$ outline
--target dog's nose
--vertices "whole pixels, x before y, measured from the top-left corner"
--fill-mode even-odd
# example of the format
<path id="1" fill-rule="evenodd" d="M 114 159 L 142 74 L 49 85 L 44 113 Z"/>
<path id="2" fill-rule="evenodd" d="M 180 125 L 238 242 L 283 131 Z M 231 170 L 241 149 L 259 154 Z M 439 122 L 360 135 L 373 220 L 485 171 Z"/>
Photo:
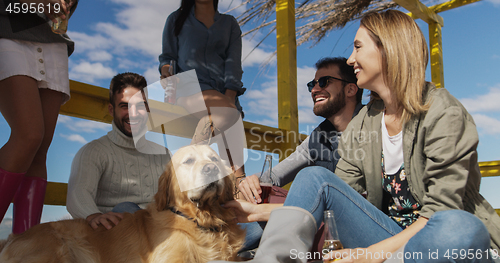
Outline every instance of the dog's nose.
<path id="1" fill-rule="evenodd" d="M 202 168 L 202 173 L 207 176 L 213 176 L 218 174 L 219 173 L 219 169 L 215 164 L 211 163 L 204 165 L 203 170 Z"/>

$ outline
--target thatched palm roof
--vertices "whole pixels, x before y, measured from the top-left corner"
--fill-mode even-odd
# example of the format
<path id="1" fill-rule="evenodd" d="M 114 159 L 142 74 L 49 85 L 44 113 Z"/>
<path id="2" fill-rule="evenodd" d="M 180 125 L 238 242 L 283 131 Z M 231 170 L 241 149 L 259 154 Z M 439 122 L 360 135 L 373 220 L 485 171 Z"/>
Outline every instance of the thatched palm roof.
<path id="1" fill-rule="evenodd" d="M 365 13 L 371 11 L 381 11 L 395 8 L 398 6 L 395 2 L 388 0 L 301 0 L 297 0 L 296 5 L 296 22 L 297 26 L 296 31 L 297 45 L 301 45 L 307 42 L 311 42 L 314 45 L 321 41 L 330 31 L 343 28 L 348 22 L 358 19 Z M 268 35 L 275 30 L 275 26 L 276 20 L 272 18 L 275 11 L 276 0 L 244 0 L 242 4 L 250 7 L 237 18 L 242 26 L 251 22 L 258 22 L 259 26 L 243 34 L 246 35 L 259 30 L 270 27 Z M 437 2 L 434 0 L 429 0 L 425 2 Z"/>

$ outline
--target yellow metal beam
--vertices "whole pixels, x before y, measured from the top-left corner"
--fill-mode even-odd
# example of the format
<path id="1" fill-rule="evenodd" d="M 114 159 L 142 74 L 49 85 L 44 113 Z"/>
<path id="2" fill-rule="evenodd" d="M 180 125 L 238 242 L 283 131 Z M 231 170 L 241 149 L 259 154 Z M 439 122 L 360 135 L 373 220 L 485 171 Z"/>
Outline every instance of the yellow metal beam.
<path id="1" fill-rule="evenodd" d="M 48 182 L 47 185 L 45 197 L 44 202 L 44 204 L 49 205 L 53 205 L 66 206 L 67 188 L 67 184 L 65 183 L 52 182 Z"/>
<path id="2" fill-rule="evenodd" d="M 440 88 L 444 87 L 444 73 L 443 64 L 442 41 L 441 28 L 443 25 L 443 19 L 437 13 L 480 1 L 481 0 L 454 0 L 429 7 L 426 7 L 417 0 L 396 0 L 394 1 L 411 12 L 407 14 L 414 19 L 420 18 L 428 23 L 429 29 L 430 56 L 431 60 L 431 68 L 432 82 L 436 84 L 436 87 Z"/>
<path id="3" fill-rule="evenodd" d="M 70 81 L 70 86 L 72 98 L 66 104 L 61 107 L 60 114 L 96 121 L 107 123 L 111 123 L 113 117 L 108 113 L 109 95 L 109 89 L 91 85 L 75 81 Z M 152 115 L 156 116 L 154 120 L 156 123 L 149 122 L 148 125 L 155 124 L 153 131 L 163 133 L 158 124 L 169 122 L 163 126 L 166 134 L 187 138 L 192 138 L 194 129 L 199 120 L 189 115 L 182 107 L 150 100 L 149 104 Z M 286 137 L 297 133 L 290 133 L 283 129 L 279 129 L 244 121 L 243 123 L 246 134 L 247 146 L 250 149 L 277 153 L 284 152 L 291 152 L 283 150 L 282 143 L 289 141 L 301 141 L 305 139 L 306 135 L 300 133 L 297 138 L 288 138 Z"/>
<path id="4" fill-rule="evenodd" d="M 425 6 L 418 0 L 396 0 L 394 1 L 409 11 L 408 15 L 414 19 L 420 18 L 421 19 L 428 23 L 429 31 L 430 56 L 431 66 L 431 73 L 432 81 L 438 89 L 444 87 L 444 72 L 443 65 L 442 42 L 441 28 L 444 23 L 442 17 L 436 14 L 434 10 Z"/>
<path id="5" fill-rule="evenodd" d="M 100 122 L 111 123 L 113 117 L 108 113 L 109 97 L 109 89 L 107 89 L 75 81 L 70 80 L 71 98 L 68 102 L 61 107 L 60 113 L 66 115 Z"/>
<path id="6" fill-rule="evenodd" d="M 439 24 L 444 27 L 444 22 L 442 17 L 438 15 L 433 11 L 423 4 L 418 0 L 394 0 L 394 2 L 395 2 L 406 9 L 411 12 L 410 16 L 415 19 L 419 18 L 428 23 L 429 24 L 434 22 Z"/>
<path id="7" fill-rule="evenodd" d="M 480 162 L 479 165 L 481 173 L 483 177 L 496 176 L 500 176 L 500 161 L 493 161 L 489 162 Z"/>
<path id="8" fill-rule="evenodd" d="M 429 28 L 429 37 L 430 51 L 431 73 L 432 81 L 436 86 L 438 88 L 444 88 L 444 77 L 442 41 L 441 26 L 440 24 L 433 22 L 428 24 Z"/>
<path id="9" fill-rule="evenodd" d="M 481 0 L 453 0 L 447 2 L 429 7 L 429 9 L 430 9 L 436 13 L 438 13 L 446 11 L 459 7 L 469 4 L 474 3 L 479 1 Z"/>
<path id="10" fill-rule="evenodd" d="M 296 51 L 295 22 L 295 15 L 294 0 L 276 0 L 276 20 L 277 40 L 278 98 L 278 122 L 280 130 L 288 131 L 288 140 L 281 144 L 282 153 L 285 153 L 287 149 L 294 149 L 299 142 L 294 139 L 298 133 L 298 116 L 297 93 L 297 74 Z M 284 154 L 279 156 L 281 161 L 288 156 Z"/>

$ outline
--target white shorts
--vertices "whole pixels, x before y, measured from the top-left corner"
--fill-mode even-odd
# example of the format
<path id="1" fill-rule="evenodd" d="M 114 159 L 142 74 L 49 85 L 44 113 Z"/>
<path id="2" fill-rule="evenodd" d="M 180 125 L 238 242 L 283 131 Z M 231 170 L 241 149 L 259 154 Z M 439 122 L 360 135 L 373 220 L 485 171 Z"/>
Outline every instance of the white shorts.
<path id="1" fill-rule="evenodd" d="M 68 101 L 70 97 L 68 66 L 68 60 L 67 45 L 63 43 L 41 43 L 19 40 L 0 38 L 0 81 L 12 76 L 23 75 L 31 77 L 37 81 L 39 88 L 46 88 L 64 93 L 66 95 L 62 104 Z"/>

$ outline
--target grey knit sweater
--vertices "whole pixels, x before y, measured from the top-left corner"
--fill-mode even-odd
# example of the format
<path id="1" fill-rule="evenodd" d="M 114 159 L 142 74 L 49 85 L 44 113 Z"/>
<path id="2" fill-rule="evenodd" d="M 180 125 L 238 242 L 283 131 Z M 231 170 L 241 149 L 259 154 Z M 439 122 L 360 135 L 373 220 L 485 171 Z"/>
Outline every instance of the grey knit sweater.
<path id="1" fill-rule="evenodd" d="M 83 146 L 76 155 L 73 161 L 68 186 L 67 209 L 74 218 L 85 218 L 92 214 L 109 212 L 116 204 L 127 201 L 136 203 L 143 208 L 151 201 L 158 188 L 158 180 L 170 158 L 170 153 L 167 149 L 167 154 L 145 154 L 138 151 L 134 145 L 133 139 L 126 136 L 118 130 L 113 122 L 113 129 L 106 135 Z M 165 152 L 165 148 L 154 143 L 142 140 L 147 146 Z"/>
<path id="2" fill-rule="evenodd" d="M 52 32 L 50 27 L 45 18 L 42 18 L 33 12 L 28 8 L 26 13 L 23 13 L 22 9 L 14 10 L 14 4 L 17 3 L 16 7 L 20 7 L 19 0 L 0 0 L 0 38 L 14 39 L 42 43 L 63 43 L 67 44 L 68 50 L 68 56 L 71 55 L 74 50 L 74 42 L 65 34 L 56 34 Z M 72 6 L 70 16 L 74 13 L 74 12 L 78 3 L 78 0 L 76 4 Z M 10 11 L 6 11 L 10 4 Z"/>

